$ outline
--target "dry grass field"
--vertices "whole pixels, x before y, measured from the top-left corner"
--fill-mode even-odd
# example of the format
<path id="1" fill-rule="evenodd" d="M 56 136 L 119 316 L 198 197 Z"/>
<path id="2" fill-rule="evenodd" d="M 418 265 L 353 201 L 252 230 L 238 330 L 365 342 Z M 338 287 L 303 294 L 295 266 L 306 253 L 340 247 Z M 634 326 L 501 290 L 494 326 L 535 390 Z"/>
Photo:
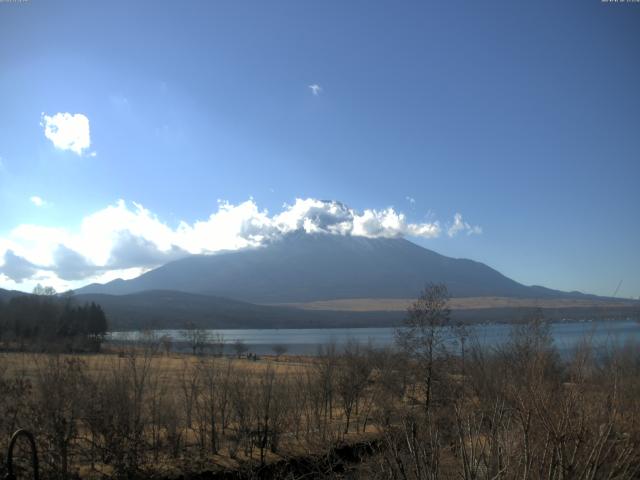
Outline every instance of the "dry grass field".
<path id="1" fill-rule="evenodd" d="M 632 480 L 640 474 L 640 351 L 635 344 L 598 353 L 586 342 L 569 357 L 561 360 L 551 344 L 548 327 L 538 320 L 514 327 L 508 343 L 496 350 L 481 346 L 470 337 L 448 352 L 438 330 L 423 324 L 399 351 L 381 350 L 350 343 L 340 352 L 329 346 L 316 357 L 275 356 L 252 359 L 162 353 L 159 344 L 121 346 L 99 354 L 0 353 L 0 453 L 5 451 L 9 436 L 18 426 L 34 431 L 39 449 L 43 478 L 182 478 L 202 472 L 234 471 L 235 478 L 334 478 L 344 476 L 366 479 L 528 479 L 605 478 Z"/>
<path id="2" fill-rule="evenodd" d="M 269 368 L 279 377 L 299 375 L 313 366 L 314 358 L 306 356 L 288 356 L 284 355 L 277 359 L 275 356 L 264 356 L 255 361 L 244 358 L 239 359 L 234 356 L 222 357 L 206 357 L 206 362 L 213 368 L 225 368 L 229 367 L 238 374 L 260 375 Z M 78 359 L 84 362 L 88 376 L 99 378 L 121 368 L 130 361 L 130 355 L 144 355 L 144 349 L 140 348 L 126 349 L 107 348 L 101 353 L 84 354 L 80 355 L 70 354 L 61 354 L 56 356 L 62 360 Z M 149 369 L 153 375 L 161 375 L 171 384 L 177 384 L 185 369 L 195 368 L 203 361 L 203 357 L 186 354 L 173 353 L 169 355 L 157 353 L 150 357 Z M 22 376 L 32 381 L 36 379 L 43 366 L 51 358 L 51 354 L 45 353 L 0 353 L 0 364 L 5 376 Z M 119 352 L 125 350 L 124 354 Z"/>
<path id="3" fill-rule="evenodd" d="M 458 298 L 450 298 L 449 307 L 453 310 L 501 308 L 579 308 L 596 307 L 605 309 L 615 307 L 637 306 L 639 302 L 631 300 L 570 299 L 539 299 L 496 297 L 462 297 Z M 304 303 L 289 303 L 280 305 L 310 310 L 327 310 L 360 312 L 375 311 L 405 311 L 416 299 L 376 298 L 354 298 L 352 299 L 340 299 L 308 302 Z"/>
<path id="4" fill-rule="evenodd" d="M 52 476 L 79 475 L 83 478 L 122 477 L 133 473 L 176 477 L 187 472 L 235 470 L 240 471 L 253 464 L 264 465 L 290 458 L 325 452 L 339 442 L 358 442 L 369 437 L 376 429 L 373 424 L 361 425 L 357 413 L 350 418 L 351 427 L 345 431 L 344 415 L 338 398 L 328 398 L 329 392 L 319 393 L 314 408 L 307 401 L 323 368 L 316 357 L 266 356 L 255 360 L 246 358 L 161 354 L 158 347 L 123 346 L 100 354 L 0 353 L 0 382 L 4 420 L 0 424 L 0 450 L 4 451 L 11 432 L 18 428 L 27 428 L 36 434 L 45 473 Z"/>

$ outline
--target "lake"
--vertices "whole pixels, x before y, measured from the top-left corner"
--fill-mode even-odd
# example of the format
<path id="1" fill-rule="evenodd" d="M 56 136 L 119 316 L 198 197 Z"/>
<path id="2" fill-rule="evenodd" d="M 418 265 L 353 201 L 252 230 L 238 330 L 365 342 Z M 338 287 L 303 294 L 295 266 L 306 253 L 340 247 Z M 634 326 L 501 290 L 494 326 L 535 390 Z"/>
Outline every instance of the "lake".
<path id="1" fill-rule="evenodd" d="M 364 344 L 370 343 L 375 346 L 381 347 L 393 345 L 395 328 L 331 328 L 329 329 L 281 329 L 207 330 L 212 335 L 220 335 L 225 339 L 227 353 L 232 353 L 231 343 L 240 340 L 248 346 L 251 353 L 261 354 L 272 354 L 274 345 L 285 345 L 288 354 L 316 355 L 320 346 L 333 342 L 339 347 L 351 339 Z M 628 342 L 636 342 L 640 344 L 640 323 L 634 320 L 593 321 L 552 323 L 551 332 L 556 346 L 560 352 L 568 352 L 585 338 L 590 338 L 595 345 L 603 347 Z M 508 340 L 512 326 L 508 324 L 482 324 L 467 327 L 470 331 L 482 345 L 496 346 Z M 134 341 L 144 338 L 140 332 L 112 332 L 108 338 L 112 341 Z M 150 333 L 156 338 L 167 335 L 177 343 L 184 340 L 181 330 L 157 330 Z"/>

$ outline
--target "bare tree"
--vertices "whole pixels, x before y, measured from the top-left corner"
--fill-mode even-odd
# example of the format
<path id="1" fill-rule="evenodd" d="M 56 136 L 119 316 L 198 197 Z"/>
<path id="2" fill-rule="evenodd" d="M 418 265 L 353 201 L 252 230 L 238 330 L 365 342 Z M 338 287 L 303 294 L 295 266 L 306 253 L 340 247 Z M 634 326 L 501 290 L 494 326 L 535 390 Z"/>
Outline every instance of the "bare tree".
<path id="1" fill-rule="evenodd" d="M 288 351 L 288 347 L 286 345 L 282 344 L 275 344 L 277 345 L 273 345 L 272 349 L 278 358 L 279 357 L 284 354 Z"/>
<path id="2" fill-rule="evenodd" d="M 403 326 L 396 331 L 396 340 L 399 346 L 415 361 L 424 385 L 424 404 L 425 412 L 428 412 L 431 404 L 434 373 L 434 361 L 439 349 L 443 348 L 447 337 L 446 327 L 450 325 L 450 311 L 448 307 L 449 297 L 447 287 L 442 284 L 431 284 L 425 288 L 418 299 L 409 307 Z"/>
<path id="3" fill-rule="evenodd" d="M 57 355 L 44 359 L 44 363 L 39 365 L 33 407 L 33 415 L 48 449 L 45 457 L 48 467 L 58 476 L 65 478 L 69 476 L 74 453 L 74 445 L 78 435 L 78 423 L 81 414 L 82 396 L 83 391 L 81 386 L 84 382 L 85 370 L 85 364 L 77 358 L 64 358 Z"/>
<path id="4" fill-rule="evenodd" d="M 169 356 L 171 353 L 173 346 L 173 340 L 171 336 L 166 334 L 160 337 L 159 341 L 165 354 L 165 355 Z"/>
<path id="5" fill-rule="evenodd" d="M 234 351 L 235 351 L 238 358 L 241 358 L 243 354 L 245 354 L 249 349 L 247 345 L 242 341 L 242 340 L 238 339 L 232 344 Z"/>
<path id="6" fill-rule="evenodd" d="M 219 332 L 217 332 L 209 337 L 209 342 L 212 348 L 213 354 L 215 356 L 223 356 L 225 347 L 226 340 L 223 334 Z"/>
<path id="7" fill-rule="evenodd" d="M 332 342 L 323 347 L 322 345 L 318 350 L 317 362 L 314 364 L 316 371 L 313 379 L 316 383 L 319 404 L 316 408 L 317 417 L 319 424 L 317 427 L 321 434 L 321 440 L 326 440 L 330 423 L 333 418 L 334 399 L 336 388 L 336 372 L 339 360 L 336 344 Z"/>
<path id="8" fill-rule="evenodd" d="M 357 408 L 359 400 L 366 386 L 372 369 L 371 364 L 358 343 L 350 339 L 346 345 L 341 359 L 342 361 L 337 371 L 337 392 L 342 403 L 343 410 L 345 417 L 345 423 L 344 434 L 348 433 L 352 414 L 355 408 L 357 414 Z"/>
<path id="9" fill-rule="evenodd" d="M 58 293 L 57 292 L 53 287 L 49 286 L 42 286 L 39 282 L 33 289 L 32 293 L 35 295 L 44 296 L 54 296 Z"/>
<path id="10" fill-rule="evenodd" d="M 210 337 L 209 332 L 203 329 L 197 328 L 192 324 L 188 324 L 186 329 L 184 329 L 181 333 L 182 338 L 186 341 L 187 345 L 191 348 L 193 355 L 203 354 L 205 349 L 209 343 Z"/>
<path id="11" fill-rule="evenodd" d="M 260 463 L 264 465 L 265 461 L 266 448 L 270 448 L 273 453 L 277 451 L 279 438 L 281 434 L 285 408 L 285 400 L 286 396 L 283 381 L 277 377 L 275 372 L 270 365 L 260 375 L 258 383 L 255 387 L 256 391 L 253 397 L 256 428 L 253 429 L 256 435 L 255 442 L 259 448 L 260 456 Z"/>

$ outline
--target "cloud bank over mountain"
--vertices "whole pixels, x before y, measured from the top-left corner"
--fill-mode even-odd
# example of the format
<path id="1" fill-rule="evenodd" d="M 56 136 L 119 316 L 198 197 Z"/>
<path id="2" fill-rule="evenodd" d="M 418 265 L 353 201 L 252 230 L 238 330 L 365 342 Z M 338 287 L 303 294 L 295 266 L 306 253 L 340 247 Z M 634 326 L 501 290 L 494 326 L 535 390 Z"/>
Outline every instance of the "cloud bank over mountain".
<path id="1" fill-rule="evenodd" d="M 443 229 L 438 221 L 412 222 L 402 213 L 392 207 L 357 211 L 340 202 L 305 198 L 283 206 L 281 211 L 273 214 L 259 207 L 253 199 L 235 205 L 224 201 L 219 201 L 217 210 L 206 219 L 193 222 L 180 222 L 174 229 L 143 206 L 134 202 L 130 204 L 121 200 L 84 218 L 76 230 L 28 224 L 19 225 L 0 239 L 0 287 L 26 289 L 39 281 L 60 289 L 75 288 L 90 281 L 104 282 L 117 278 L 132 278 L 152 268 L 191 254 L 210 254 L 224 250 L 235 250 L 263 245 L 276 240 L 288 233 L 299 231 L 335 235 L 348 235 L 375 238 L 415 237 L 434 238 L 446 232 L 450 237 L 459 232 L 480 233 L 482 229 L 464 222 L 460 214 L 456 214 L 452 223 Z"/>

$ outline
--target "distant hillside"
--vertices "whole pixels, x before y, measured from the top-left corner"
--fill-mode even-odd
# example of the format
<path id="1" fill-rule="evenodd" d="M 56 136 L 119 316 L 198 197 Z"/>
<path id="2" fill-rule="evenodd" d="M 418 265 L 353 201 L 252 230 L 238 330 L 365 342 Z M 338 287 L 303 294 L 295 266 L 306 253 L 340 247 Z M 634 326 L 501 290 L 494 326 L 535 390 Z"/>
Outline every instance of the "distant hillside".
<path id="1" fill-rule="evenodd" d="M 202 328 L 234 329 L 255 328 L 327 328 L 385 327 L 399 325 L 405 315 L 404 307 L 409 301 L 369 303 L 368 299 L 316 303 L 295 307 L 258 305 L 219 297 L 174 291 L 146 291 L 128 295 L 80 294 L 75 296 L 74 301 L 79 305 L 95 302 L 104 309 L 111 330 L 168 329 L 181 329 L 191 325 Z M 541 304 L 545 317 L 550 320 L 583 319 L 640 318 L 640 302 L 621 302 L 615 303 L 550 300 Z M 502 304 L 491 301 L 466 299 L 452 300 L 452 317 L 454 322 L 476 323 L 489 322 L 520 322 L 531 315 L 535 304 L 517 300 Z M 0 300 L 7 301 L 12 297 L 30 294 L 0 289 Z"/>
<path id="2" fill-rule="evenodd" d="M 0 289 L 0 301 L 7 301 L 16 296 L 27 295 L 29 294 L 23 292 L 12 290 L 10 290 Z"/>
<path id="3" fill-rule="evenodd" d="M 357 298 L 415 298 L 427 282 L 444 282 L 454 297 L 479 297 L 484 296 L 542 298 L 564 298 L 585 297 L 579 293 L 566 293 L 539 287 L 528 287 L 512 280 L 486 265 L 472 260 L 449 258 L 400 238 L 393 239 L 317 234 L 293 233 L 264 247 L 216 254 L 191 256 L 167 264 L 131 280 L 118 280 L 102 285 L 95 284 L 79 289 L 78 293 L 128 294 L 150 290 L 174 290 L 191 293 L 206 294 L 262 304 Z"/>
<path id="4" fill-rule="evenodd" d="M 333 311 L 306 311 L 293 308 L 258 305 L 217 297 L 174 291 L 165 291 L 155 290 L 126 295 L 86 294 L 75 295 L 78 303 L 95 302 L 103 307 L 109 319 L 111 330 L 147 329 L 180 329 L 189 324 L 203 328 L 237 329 L 242 328 L 318 328 L 341 327 L 384 326 L 396 325 L 404 314 L 400 312 L 368 312 L 360 313 Z"/>
<path id="5" fill-rule="evenodd" d="M 108 318 L 111 330 L 157 329 L 180 329 L 190 324 L 203 328 L 235 329 L 254 328 L 325 328 L 386 327 L 399 325 L 405 315 L 405 310 L 384 311 L 380 310 L 355 311 L 319 309 L 310 310 L 273 306 L 258 305 L 217 297 L 173 291 L 148 291 L 127 295 L 84 294 L 75 296 L 78 303 L 95 302 L 103 307 Z M 548 320 L 640 317 L 639 304 L 628 304 L 608 305 L 604 309 L 594 304 L 588 306 L 570 302 L 566 304 L 551 301 L 543 307 L 543 313 Z M 479 308 L 453 306 L 452 317 L 454 322 L 476 323 L 487 322 L 519 322 L 528 318 L 535 308 L 531 306 L 520 306 L 516 303 L 513 307 L 493 307 L 487 306 Z"/>

